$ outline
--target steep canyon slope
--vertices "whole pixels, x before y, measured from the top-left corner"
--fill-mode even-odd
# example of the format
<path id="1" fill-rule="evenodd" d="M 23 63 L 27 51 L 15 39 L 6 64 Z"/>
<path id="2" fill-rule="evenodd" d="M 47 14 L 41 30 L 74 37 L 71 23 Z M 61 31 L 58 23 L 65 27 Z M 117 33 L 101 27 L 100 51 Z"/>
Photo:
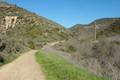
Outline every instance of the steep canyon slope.
<path id="1" fill-rule="evenodd" d="M 40 48 L 44 45 L 49 42 L 60 40 L 61 40 L 65 39 L 67 35 L 65 31 L 65 28 L 61 25 L 53 21 L 48 19 L 41 16 L 39 16 L 34 13 L 28 11 L 15 5 L 6 3 L 7 2 L 0 2 L 0 64 L 6 63 L 12 60 L 20 54 L 18 53 L 21 53 L 27 50 L 31 49 Z"/>

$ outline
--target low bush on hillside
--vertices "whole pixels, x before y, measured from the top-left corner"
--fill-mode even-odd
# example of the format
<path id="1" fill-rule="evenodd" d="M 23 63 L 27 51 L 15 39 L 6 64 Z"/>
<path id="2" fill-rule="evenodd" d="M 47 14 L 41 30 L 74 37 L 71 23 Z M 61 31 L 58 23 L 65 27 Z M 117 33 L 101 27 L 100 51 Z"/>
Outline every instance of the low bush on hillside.
<path id="1" fill-rule="evenodd" d="M 14 28 L 9 29 L 5 32 L 7 33 L 0 33 L 0 64 L 3 64 L 8 62 L 16 58 L 16 56 L 17 56 L 21 53 L 22 53 L 27 50 L 30 49 L 35 49 L 40 48 L 44 45 L 49 42 L 52 42 L 62 40 L 65 38 L 66 34 L 66 33 L 63 32 L 61 28 L 60 30 L 58 26 L 58 28 L 54 27 L 56 28 L 50 26 L 50 27 L 38 25 L 39 26 L 34 25 L 34 26 L 32 25 L 27 24 L 23 25 L 18 25 Z"/>
<path id="2" fill-rule="evenodd" d="M 11 37 L 8 37 L 8 36 L 4 34 L 0 34 L 0 65 L 7 63 L 11 61 L 16 58 L 16 57 L 20 55 L 19 53 L 23 53 L 26 49 L 27 51 L 27 49 L 22 42 L 22 41 L 19 40 L 19 39 Z"/>
<path id="3" fill-rule="evenodd" d="M 35 45 L 33 41 L 29 41 L 31 42 L 28 42 L 28 47 L 32 49 L 35 49 Z"/>
<path id="4" fill-rule="evenodd" d="M 70 52 L 76 52 L 77 51 L 75 47 L 71 45 L 69 45 L 67 51 Z"/>
<path id="5" fill-rule="evenodd" d="M 62 43 L 61 46 L 57 46 L 54 48 L 60 49 L 58 50 L 65 49 L 63 50 L 68 52 L 66 53 L 70 53 L 71 57 L 72 55 L 73 60 L 77 61 L 77 62 L 85 68 L 86 68 L 95 73 L 98 74 L 109 77 L 110 78 L 114 78 L 114 77 L 118 79 L 120 79 L 120 53 L 119 55 L 120 51 L 120 44 L 119 37 L 115 36 L 117 37 L 104 38 L 106 39 L 98 40 L 97 42 L 93 41 L 87 41 L 80 43 L 82 42 L 75 40 L 77 41 L 77 45 L 74 40 L 70 41 L 70 40 L 65 43 Z M 71 43 L 76 49 L 76 52 L 72 52 L 72 54 L 68 51 L 67 51 L 69 47 L 70 45 L 71 47 Z M 81 44 L 78 44 L 79 43 Z"/>

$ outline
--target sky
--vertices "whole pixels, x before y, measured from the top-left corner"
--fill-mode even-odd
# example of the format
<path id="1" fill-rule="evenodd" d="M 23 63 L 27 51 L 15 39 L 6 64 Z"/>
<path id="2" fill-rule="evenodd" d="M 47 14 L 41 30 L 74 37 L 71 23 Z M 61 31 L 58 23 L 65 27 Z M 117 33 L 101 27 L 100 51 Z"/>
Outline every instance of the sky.
<path id="1" fill-rule="evenodd" d="M 9 2 L 13 4 L 15 4 L 28 10 L 37 14 L 41 16 L 43 16 L 56 22 L 66 27 L 70 27 L 76 24 L 87 24 L 97 19 L 102 18 L 103 18 L 120 17 L 120 0 L 6 0 Z"/>

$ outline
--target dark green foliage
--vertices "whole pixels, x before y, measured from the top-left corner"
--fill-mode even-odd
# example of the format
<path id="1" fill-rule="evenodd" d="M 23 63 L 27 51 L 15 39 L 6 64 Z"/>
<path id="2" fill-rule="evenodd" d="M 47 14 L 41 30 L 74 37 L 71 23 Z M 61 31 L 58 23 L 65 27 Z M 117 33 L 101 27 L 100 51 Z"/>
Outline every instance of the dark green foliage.
<path id="1" fill-rule="evenodd" d="M 34 42 L 30 41 L 29 43 L 28 41 L 28 47 L 32 49 L 35 49 L 35 45 Z"/>
<path id="2" fill-rule="evenodd" d="M 4 63 L 4 59 L 2 55 L 0 55 L 0 63 Z"/>
<path id="3" fill-rule="evenodd" d="M 3 43 L 2 44 L 0 47 L 0 52 L 1 52 L 5 49 L 6 45 L 7 44 Z"/>
<path id="4" fill-rule="evenodd" d="M 68 45 L 68 50 L 66 51 L 71 52 L 76 52 L 77 51 L 76 48 L 71 45 L 69 47 Z"/>
<path id="5" fill-rule="evenodd" d="M 111 27 L 110 26 L 111 30 L 111 31 L 115 32 L 120 33 L 120 19 L 116 20 L 115 21 L 115 22 L 110 25 Z"/>

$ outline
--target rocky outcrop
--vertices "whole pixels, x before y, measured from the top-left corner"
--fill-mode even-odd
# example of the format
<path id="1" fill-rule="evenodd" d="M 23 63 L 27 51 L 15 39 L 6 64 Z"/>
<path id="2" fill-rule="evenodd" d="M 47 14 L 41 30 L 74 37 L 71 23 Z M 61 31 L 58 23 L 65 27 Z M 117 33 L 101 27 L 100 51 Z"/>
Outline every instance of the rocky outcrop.
<path id="1" fill-rule="evenodd" d="M 2 18 L 0 22 L 0 32 L 6 32 L 6 30 L 8 30 L 10 28 L 14 28 L 16 24 L 17 20 L 17 16 L 3 16 L 5 17 L 0 17 Z"/>
<path id="2" fill-rule="evenodd" d="M 5 27 L 6 29 L 10 28 L 14 28 L 17 20 L 17 16 L 6 16 L 5 19 Z"/>

